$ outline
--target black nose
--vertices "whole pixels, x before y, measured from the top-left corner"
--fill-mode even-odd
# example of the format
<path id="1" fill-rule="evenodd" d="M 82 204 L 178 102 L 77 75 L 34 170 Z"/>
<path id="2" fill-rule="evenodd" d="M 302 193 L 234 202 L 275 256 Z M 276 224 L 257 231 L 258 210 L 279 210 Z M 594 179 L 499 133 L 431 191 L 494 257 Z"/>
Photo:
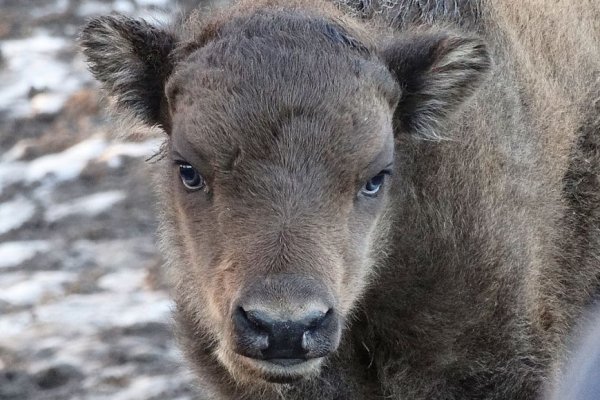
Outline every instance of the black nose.
<path id="1" fill-rule="evenodd" d="M 266 310 L 246 310 L 241 306 L 235 310 L 233 317 L 234 329 L 237 340 L 237 351 L 242 355 L 253 358 L 267 360 L 283 365 L 289 365 L 308 359 L 322 357 L 330 353 L 337 345 L 338 321 L 332 308 L 325 312 L 316 310 L 308 312 L 300 319 L 290 320 L 284 320 L 271 316 Z"/>

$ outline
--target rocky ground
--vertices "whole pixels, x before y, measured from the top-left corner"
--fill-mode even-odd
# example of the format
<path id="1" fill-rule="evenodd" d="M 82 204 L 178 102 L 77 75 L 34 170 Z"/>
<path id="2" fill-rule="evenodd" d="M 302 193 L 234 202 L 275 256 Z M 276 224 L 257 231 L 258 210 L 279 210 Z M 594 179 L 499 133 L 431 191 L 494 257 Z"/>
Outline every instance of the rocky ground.
<path id="1" fill-rule="evenodd" d="M 134 142 L 123 142 L 112 139 L 115 128 L 108 123 L 97 89 L 74 42 L 78 29 L 88 17 L 114 11 L 161 20 L 169 19 L 174 7 L 170 0 L 0 0 L 0 399 L 112 399 L 194 399 L 191 381 L 170 334 L 170 312 L 172 308 L 160 270 L 161 260 L 155 246 L 155 216 L 148 158 L 160 147 L 160 137 Z M 181 8 L 193 7 L 198 0 L 181 2 Z"/>

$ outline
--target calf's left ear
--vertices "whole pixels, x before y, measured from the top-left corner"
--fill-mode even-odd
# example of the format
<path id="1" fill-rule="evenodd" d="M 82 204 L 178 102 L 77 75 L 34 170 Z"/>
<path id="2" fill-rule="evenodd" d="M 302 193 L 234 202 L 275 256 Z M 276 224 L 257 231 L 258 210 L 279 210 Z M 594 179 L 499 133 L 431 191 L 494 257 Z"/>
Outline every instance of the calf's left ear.
<path id="1" fill-rule="evenodd" d="M 380 56 L 386 64 L 401 86 L 402 95 L 395 114 L 396 123 L 401 131 L 408 132 L 418 137 L 429 139 L 439 139 L 444 137 L 443 130 L 444 122 L 456 112 L 461 106 L 477 89 L 490 67 L 490 58 L 485 44 L 481 39 L 442 33 L 421 33 L 407 36 L 393 43 L 382 50 Z"/>
<path id="2" fill-rule="evenodd" d="M 89 21 L 80 34 L 79 41 L 88 62 L 90 71 L 102 84 L 109 96 L 113 99 L 117 109 L 131 115 L 136 119 L 149 126 L 159 125 L 166 126 L 169 122 L 166 110 L 165 83 L 172 70 L 172 63 L 169 56 L 173 49 L 176 41 L 174 35 L 167 31 L 151 25 L 142 20 L 136 20 L 120 15 L 112 15 L 95 18 Z"/>

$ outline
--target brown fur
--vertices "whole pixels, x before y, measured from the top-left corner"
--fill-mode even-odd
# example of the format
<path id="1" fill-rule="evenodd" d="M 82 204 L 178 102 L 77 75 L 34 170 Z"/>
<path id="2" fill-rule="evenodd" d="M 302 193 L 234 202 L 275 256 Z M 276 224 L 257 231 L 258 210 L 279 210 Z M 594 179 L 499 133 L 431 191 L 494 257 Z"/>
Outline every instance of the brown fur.
<path id="1" fill-rule="evenodd" d="M 565 340 L 575 321 L 598 288 L 600 269 L 600 204 L 598 136 L 600 132 L 600 8 L 594 1 L 469 0 L 337 2 L 260 0 L 244 2 L 207 16 L 193 15 L 180 30 L 162 30 L 119 17 L 97 18 L 84 30 L 81 41 L 94 73 L 121 106 L 149 124 L 160 124 L 168 134 L 165 157 L 157 185 L 161 198 L 161 240 L 173 281 L 178 331 L 182 345 L 198 375 L 203 399 L 535 399 L 561 372 Z M 328 357 L 294 371 L 273 369 L 236 353 L 230 316 L 241 299 L 249 299 L 292 316 L 309 307 L 331 298 L 335 313 L 345 325 L 338 349 Z M 206 177 L 208 189 L 190 193 L 182 187 L 173 159 L 191 163 Z M 387 166 L 393 156 L 393 171 L 377 198 L 367 199 L 358 194 L 361 185 Z"/>

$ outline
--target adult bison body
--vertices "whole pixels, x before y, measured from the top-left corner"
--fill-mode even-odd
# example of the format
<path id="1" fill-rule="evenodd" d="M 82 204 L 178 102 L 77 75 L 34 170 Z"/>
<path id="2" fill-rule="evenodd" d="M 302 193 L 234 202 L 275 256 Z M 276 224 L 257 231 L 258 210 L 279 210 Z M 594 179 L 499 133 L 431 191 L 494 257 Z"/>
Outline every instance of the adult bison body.
<path id="1" fill-rule="evenodd" d="M 91 68 L 122 112 L 141 123 L 164 128 L 166 141 L 157 184 L 161 197 L 162 245 L 173 280 L 178 330 L 182 346 L 196 371 L 205 399 L 536 399 L 560 373 L 566 336 L 597 288 L 600 265 L 599 119 L 600 5 L 595 1 L 487 0 L 330 2 L 246 1 L 206 16 L 193 15 L 178 29 L 164 29 L 118 15 L 92 19 L 80 37 Z"/>

